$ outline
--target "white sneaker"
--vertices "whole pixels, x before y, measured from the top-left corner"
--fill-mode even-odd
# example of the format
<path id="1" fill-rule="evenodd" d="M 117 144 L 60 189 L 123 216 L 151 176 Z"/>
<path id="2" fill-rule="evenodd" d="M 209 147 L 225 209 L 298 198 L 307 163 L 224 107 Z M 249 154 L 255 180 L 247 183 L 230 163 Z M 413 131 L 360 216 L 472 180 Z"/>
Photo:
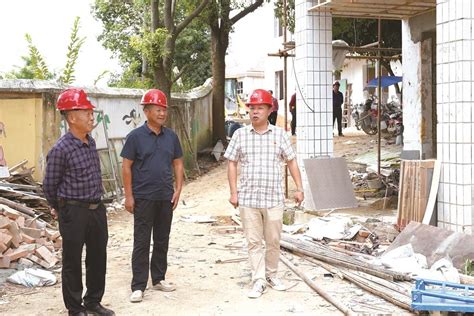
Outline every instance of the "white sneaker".
<path id="1" fill-rule="evenodd" d="M 130 296 L 130 302 L 134 303 L 141 302 L 143 299 L 143 291 L 139 290 L 135 290 L 137 291 L 133 291 L 133 292 Z"/>
<path id="2" fill-rule="evenodd" d="M 268 285 L 273 289 L 279 291 L 285 291 L 287 288 L 287 286 L 279 279 L 275 277 L 267 277 L 266 280 Z"/>
<path id="3" fill-rule="evenodd" d="M 257 298 L 259 297 L 266 292 L 266 284 L 264 280 L 263 280 L 260 279 L 255 282 L 251 291 L 247 293 L 248 298 Z"/>
<path id="4" fill-rule="evenodd" d="M 159 290 L 165 292 L 171 292 L 176 290 L 176 286 L 172 283 L 161 280 L 160 282 L 152 286 L 154 290 Z"/>

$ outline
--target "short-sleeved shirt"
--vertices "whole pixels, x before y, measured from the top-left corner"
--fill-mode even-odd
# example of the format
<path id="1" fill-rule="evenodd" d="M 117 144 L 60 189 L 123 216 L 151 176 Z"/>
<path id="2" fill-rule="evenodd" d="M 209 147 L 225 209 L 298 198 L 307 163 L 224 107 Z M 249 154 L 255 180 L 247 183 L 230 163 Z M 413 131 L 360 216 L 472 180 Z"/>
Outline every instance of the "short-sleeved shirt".
<path id="1" fill-rule="evenodd" d="M 133 161 L 132 168 L 132 191 L 135 198 L 150 200 L 170 200 L 174 194 L 173 179 L 173 160 L 181 158 L 183 154 L 178 136 L 170 129 L 163 126 L 158 135 L 148 127 L 147 122 L 145 124 L 129 133 L 121 153 L 122 157 Z"/>
<path id="2" fill-rule="evenodd" d="M 267 130 L 261 134 L 257 133 L 251 125 L 237 130 L 234 134 L 224 155 L 227 159 L 241 163 L 241 170 L 238 188 L 238 198 L 240 206 L 255 208 L 271 208 L 283 204 L 284 202 L 282 163 L 296 158 L 290 139 L 283 129 L 269 124 Z"/>
<path id="3" fill-rule="evenodd" d="M 72 133 L 68 132 L 58 140 L 49 152 L 46 159 L 46 166 L 45 177 L 43 181 L 43 190 L 46 198 L 51 207 L 58 209 L 58 198 L 86 201 L 99 201 L 103 192 L 101 179 L 100 160 L 96 148 L 95 140 L 87 134 L 88 143 L 85 143 L 81 140 L 75 137 Z"/>

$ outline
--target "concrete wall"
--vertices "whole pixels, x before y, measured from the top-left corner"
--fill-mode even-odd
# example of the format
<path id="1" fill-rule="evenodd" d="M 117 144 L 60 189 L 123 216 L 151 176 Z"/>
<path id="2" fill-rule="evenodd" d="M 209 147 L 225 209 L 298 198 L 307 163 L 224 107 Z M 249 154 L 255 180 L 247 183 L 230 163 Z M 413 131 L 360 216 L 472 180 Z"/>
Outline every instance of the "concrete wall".
<path id="1" fill-rule="evenodd" d="M 43 176 L 46 155 L 51 147 L 65 131 L 65 124 L 61 119 L 59 112 L 55 110 L 55 104 L 58 94 L 65 89 L 52 82 L 27 80 L 0 80 L 0 121 L 5 125 L 6 135 L 0 133 L 0 144 L 3 148 L 8 166 L 12 166 L 27 158 L 29 162 L 28 167 L 35 166 L 34 176 L 35 180 L 41 180 Z M 168 117 L 167 125 L 176 131 L 180 139 L 184 153 L 185 166 L 189 169 L 194 167 L 194 160 L 198 151 L 212 146 L 211 84 L 209 80 L 202 86 L 187 93 L 173 94 Z M 121 89 L 84 87 L 96 109 L 103 111 L 103 115 L 95 113 L 96 125 L 91 134 L 96 140 L 99 151 L 106 151 L 107 145 L 105 135 L 104 124 L 109 138 L 117 141 L 118 146 L 130 131 L 146 122 L 142 109 L 139 103 L 144 91 L 136 89 Z"/>
<path id="2" fill-rule="evenodd" d="M 432 100 L 428 102 L 427 97 L 431 97 L 431 91 L 427 90 L 427 86 L 423 86 L 423 82 L 427 82 L 431 75 L 426 72 L 427 59 L 433 52 L 426 45 L 422 45 L 425 32 L 433 32 L 436 28 L 436 14 L 432 12 L 402 21 L 402 44 L 403 66 L 403 103 L 404 139 L 404 150 L 418 150 L 425 154 L 425 158 L 430 158 L 432 154 L 432 145 L 426 142 L 426 129 L 432 129 L 431 122 L 422 121 L 424 117 L 431 117 L 433 106 Z M 423 68 L 422 59 L 426 60 Z M 425 146 L 422 145 L 425 140 Z"/>

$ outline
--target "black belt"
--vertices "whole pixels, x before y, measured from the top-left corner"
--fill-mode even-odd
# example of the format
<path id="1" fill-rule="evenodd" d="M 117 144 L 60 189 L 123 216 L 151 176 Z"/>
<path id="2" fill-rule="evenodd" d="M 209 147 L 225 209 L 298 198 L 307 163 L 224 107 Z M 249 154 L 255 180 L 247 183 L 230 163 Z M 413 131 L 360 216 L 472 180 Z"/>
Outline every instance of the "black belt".
<path id="1" fill-rule="evenodd" d="M 90 210 L 94 210 L 98 208 L 100 206 L 101 202 L 100 200 L 96 202 L 90 202 L 74 200 L 69 200 L 60 198 L 59 200 L 58 198 L 59 206 L 61 206 L 62 207 L 66 205 L 78 206 L 89 209 Z"/>

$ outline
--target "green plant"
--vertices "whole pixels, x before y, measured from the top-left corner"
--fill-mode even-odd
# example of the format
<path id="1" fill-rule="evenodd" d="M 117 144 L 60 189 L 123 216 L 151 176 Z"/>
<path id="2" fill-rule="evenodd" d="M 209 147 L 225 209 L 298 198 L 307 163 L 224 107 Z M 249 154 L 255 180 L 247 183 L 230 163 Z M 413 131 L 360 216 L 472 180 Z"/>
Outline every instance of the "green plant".
<path id="1" fill-rule="evenodd" d="M 75 71 L 74 67 L 75 67 L 78 58 L 79 52 L 86 38 L 80 38 L 78 35 L 80 18 L 76 16 L 73 26 L 70 38 L 70 42 L 68 46 L 67 59 L 66 65 L 64 69 L 63 74 L 59 77 L 59 81 L 65 84 L 71 84 L 75 79 L 74 73 Z"/>
<path id="2" fill-rule="evenodd" d="M 463 273 L 467 275 L 472 276 L 474 275 L 473 266 L 473 260 L 469 259 L 466 259 L 463 267 Z"/>
<path id="3" fill-rule="evenodd" d="M 27 32 L 24 37 L 28 43 L 29 54 L 29 58 L 31 61 L 31 65 L 33 69 L 34 79 L 46 80 L 52 78 L 52 75 L 49 70 L 43 57 L 37 48 L 33 43 L 31 36 Z"/>

